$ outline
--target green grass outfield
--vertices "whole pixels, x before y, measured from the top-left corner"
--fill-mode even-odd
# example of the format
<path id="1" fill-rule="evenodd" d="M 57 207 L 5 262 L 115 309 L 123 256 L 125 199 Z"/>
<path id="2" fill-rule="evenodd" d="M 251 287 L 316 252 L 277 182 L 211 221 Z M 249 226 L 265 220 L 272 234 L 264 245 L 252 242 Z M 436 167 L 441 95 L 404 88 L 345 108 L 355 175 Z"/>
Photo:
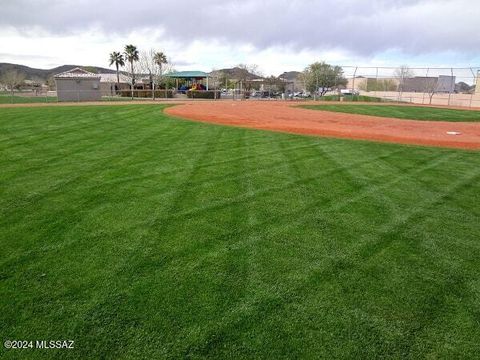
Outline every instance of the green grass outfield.
<path id="1" fill-rule="evenodd" d="M 325 105 L 302 105 L 301 107 L 308 109 L 315 110 L 329 111 L 356 114 L 414 120 L 435 121 L 464 122 L 476 122 L 480 121 L 480 111 L 450 109 L 430 107 L 397 105 L 375 105 L 341 104 L 327 104 Z"/>
<path id="2" fill-rule="evenodd" d="M 0 108 L 0 339 L 5 340 L 75 340 L 74 350 L 0 350 L 1 359 L 67 359 L 256 358 L 274 359 L 289 358 L 476 358 L 480 352 L 480 156 L 478 152 L 309 137 L 183 121 L 165 116 L 160 105 L 18 108 Z"/>
<path id="3" fill-rule="evenodd" d="M 352 102 L 393 102 L 379 97 L 368 96 L 362 95 L 324 95 L 326 96 L 319 97 L 318 100 L 321 101 L 340 101 L 341 98 L 343 98 L 343 101 Z"/>
<path id="4" fill-rule="evenodd" d="M 35 96 L 24 96 L 14 95 L 13 98 L 10 94 L 6 93 L 0 93 L 0 104 L 12 104 L 35 103 L 50 103 L 57 102 L 57 97 L 47 96 L 43 95 Z"/>
<path id="5" fill-rule="evenodd" d="M 9 93 L 0 93 L 0 104 L 17 104 L 40 103 L 57 103 L 58 101 L 57 96 L 47 96 L 43 95 L 35 96 L 22 96 L 16 95 L 12 97 Z M 107 96 L 103 96 L 100 101 L 131 101 L 132 99 L 128 97 Z M 135 98 L 136 101 L 140 100 L 149 100 L 151 99 L 139 98 Z"/>

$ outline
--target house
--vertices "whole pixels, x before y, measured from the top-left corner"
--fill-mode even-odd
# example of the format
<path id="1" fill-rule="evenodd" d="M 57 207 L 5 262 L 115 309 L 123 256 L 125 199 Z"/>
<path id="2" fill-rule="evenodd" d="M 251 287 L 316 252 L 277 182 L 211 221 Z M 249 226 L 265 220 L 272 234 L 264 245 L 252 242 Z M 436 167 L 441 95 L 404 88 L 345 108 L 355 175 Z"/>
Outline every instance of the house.
<path id="1" fill-rule="evenodd" d="M 306 91 L 306 85 L 304 81 L 302 79 L 302 73 L 297 71 L 291 71 L 289 72 L 285 72 L 277 77 L 279 78 L 279 79 L 285 82 L 285 92 L 289 93 L 293 93 L 301 91 L 303 92 Z"/>
<path id="2" fill-rule="evenodd" d="M 453 93 L 455 89 L 456 80 L 456 76 L 440 75 L 438 78 L 437 85 L 435 90 L 439 93 Z"/>
<path id="3" fill-rule="evenodd" d="M 479 94 L 480 96 L 480 71 L 478 71 L 477 74 L 475 90 L 475 94 Z"/>
<path id="4" fill-rule="evenodd" d="M 455 87 L 455 83 L 456 77 L 452 76 L 441 75 L 437 77 L 415 77 L 405 78 L 400 86 L 402 91 L 407 92 L 429 92 L 433 90 L 436 93 L 450 93 L 454 92 Z M 434 86 L 434 89 L 431 87 Z"/>
<path id="5" fill-rule="evenodd" d="M 75 68 L 68 71 L 55 75 L 54 78 L 56 85 L 58 101 L 95 101 L 101 99 L 100 82 L 100 76 L 96 74 L 87 71 L 80 68 Z"/>
<path id="6" fill-rule="evenodd" d="M 121 73 L 119 75 L 119 79 L 117 79 L 117 75 L 114 73 L 100 73 L 100 86 L 101 96 L 112 96 L 116 95 L 118 91 L 130 90 L 131 77 Z M 119 82 L 116 81 L 119 80 Z"/>

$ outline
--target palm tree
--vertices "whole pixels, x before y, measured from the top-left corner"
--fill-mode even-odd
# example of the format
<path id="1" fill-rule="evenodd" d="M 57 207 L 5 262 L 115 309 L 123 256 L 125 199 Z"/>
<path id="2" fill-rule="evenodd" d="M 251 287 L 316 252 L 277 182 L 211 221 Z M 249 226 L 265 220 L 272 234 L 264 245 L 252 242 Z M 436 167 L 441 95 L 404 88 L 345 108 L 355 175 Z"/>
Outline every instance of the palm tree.
<path id="1" fill-rule="evenodd" d="M 156 52 L 153 57 L 154 62 L 160 69 L 160 77 L 162 74 L 162 68 L 163 64 L 167 64 L 168 63 L 166 55 L 162 52 Z M 166 86 L 165 91 L 165 97 L 167 97 L 168 90 Z"/>
<path id="2" fill-rule="evenodd" d="M 154 55 L 154 61 L 156 65 L 158 65 L 161 69 L 163 64 L 168 64 L 166 56 L 163 52 L 156 52 Z"/>
<path id="3" fill-rule="evenodd" d="M 111 53 L 110 54 L 110 61 L 109 65 L 111 66 L 111 65 L 115 64 L 116 68 L 117 80 L 117 86 L 119 83 L 119 69 L 120 65 L 121 67 L 125 66 L 125 63 L 123 55 L 119 52 L 115 52 L 115 51 Z"/>
<path id="4" fill-rule="evenodd" d="M 130 63 L 131 72 L 132 80 L 132 90 L 135 83 L 134 67 L 134 62 L 139 60 L 139 52 L 136 47 L 137 46 L 131 45 L 126 45 L 124 51 L 125 55 L 125 59 Z"/>

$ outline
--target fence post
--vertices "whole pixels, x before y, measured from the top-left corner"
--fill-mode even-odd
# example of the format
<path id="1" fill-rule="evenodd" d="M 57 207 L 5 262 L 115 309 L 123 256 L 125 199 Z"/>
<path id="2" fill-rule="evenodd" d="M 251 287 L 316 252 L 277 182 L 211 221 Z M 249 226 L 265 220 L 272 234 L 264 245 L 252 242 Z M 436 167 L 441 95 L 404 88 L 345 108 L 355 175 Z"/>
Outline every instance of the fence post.
<path id="1" fill-rule="evenodd" d="M 387 83 L 388 82 L 384 81 L 383 82 L 384 98 L 387 102 L 390 101 L 389 96 L 388 94 L 387 96 Z M 378 66 L 377 68 L 377 73 L 378 71 Z M 390 74 L 389 76 L 391 76 Z"/>
<path id="2" fill-rule="evenodd" d="M 455 83 L 453 79 L 453 73 L 454 75 L 453 68 L 451 68 L 451 73 L 450 86 L 448 100 L 448 106 L 450 106 L 451 102 L 452 84 L 454 89 L 455 86 Z"/>
<path id="3" fill-rule="evenodd" d="M 358 67 L 356 67 L 353 75 L 352 88 L 352 101 L 354 101 L 355 84 L 356 72 L 357 74 Z M 368 83 L 368 80 L 367 81 Z"/>
<path id="4" fill-rule="evenodd" d="M 426 90 L 426 86 L 424 86 L 424 89 L 422 99 L 422 105 L 426 104 L 425 103 L 425 93 L 427 89 Z M 426 79 L 426 83 L 424 84 L 428 84 L 429 82 L 428 80 L 429 68 L 427 68 L 426 75 L 425 74 Z"/>
<path id="5" fill-rule="evenodd" d="M 475 73 L 471 67 L 470 70 L 473 76 L 473 83 L 475 86 L 476 88 L 478 80 L 476 77 L 479 75 L 476 76 Z M 473 100 L 474 94 L 472 91 L 470 99 L 470 106 L 468 107 L 472 108 L 473 104 Z M 475 88 L 476 90 L 474 91 L 480 91 L 480 90 Z"/>

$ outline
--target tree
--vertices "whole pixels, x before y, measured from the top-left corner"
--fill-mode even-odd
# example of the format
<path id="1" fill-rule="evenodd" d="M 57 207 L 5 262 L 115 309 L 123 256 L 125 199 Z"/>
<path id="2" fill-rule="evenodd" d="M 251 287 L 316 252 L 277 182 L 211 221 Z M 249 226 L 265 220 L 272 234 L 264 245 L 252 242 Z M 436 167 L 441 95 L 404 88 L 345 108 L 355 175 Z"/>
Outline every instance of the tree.
<path id="1" fill-rule="evenodd" d="M 155 90 L 157 85 L 159 85 L 163 78 L 168 62 L 166 55 L 162 52 L 158 52 L 152 49 L 148 52 L 142 52 L 140 59 L 140 65 L 141 71 L 149 76 L 149 80 L 152 91 L 152 99 L 155 99 Z M 167 91 L 164 96 L 167 97 Z"/>
<path id="2" fill-rule="evenodd" d="M 340 86 L 345 86 L 347 83 L 347 79 L 343 75 L 343 69 L 338 66 L 333 66 L 322 61 L 323 62 L 316 62 L 308 66 L 303 72 L 307 90 L 314 94 L 315 101 L 317 93 L 321 96 L 324 96 L 327 91 L 338 88 Z"/>
<path id="3" fill-rule="evenodd" d="M 252 85 L 251 81 L 253 77 L 261 77 L 261 74 L 258 68 L 258 65 L 254 64 L 240 64 L 236 66 L 238 70 L 236 75 L 237 81 L 240 85 L 240 90 L 250 91 L 252 89 Z"/>
<path id="4" fill-rule="evenodd" d="M 18 88 L 24 81 L 26 77 L 23 73 L 20 73 L 16 70 L 12 70 L 5 72 L 5 73 L 0 80 L 2 84 L 6 86 L 10 91 L 11 93 L 12 98 L 14 94 L 14 89 Z"/>
<path id="5" fill-rule="evenodd" d="M 217 95 L 218 87 L 223 83 L 222 81 L 224 78 L 224 74 L 222 71 L 218 71 L 214 69 L 213 69 L 209 75 L 209 78 L 212 89 L 213 87 L 214 95 L 214 99 L 217 99 Z"/>
<path id="6" fill-rule="evenodd" d="M 157 65 L 159 71 L 157 73 L 157 79 L 158 83 L 160 82 L 163 76 L 164 72 L 163 73 L 164 68 L 163 67 L 168 64 L 168 61 L 166 55 L 162 52 L 155 52 L 153 56 L 154 63 Z M 168 97 L 168 89 L 166 85 L 165 88 L 165 97 Z M 155 84 L 152 86 L 155 87 Z"/>
<path id="7" fill-rule="evenodd" d="M 139 52 L 136 47 L 136 46 L 129 44 L 131 45 L 126 45 L 124 51 L 125 55 L 125 59 L 130 63 L 131 77 L 131 81 L 132 99 L 133 97 L 133 88 L 135 84 L 135 83 L 134 62 L 139 61 Z"/>
<path id="8" fill-rule="evenodd" d="M 271 97 L 272 93 L 272 91 L 276 91 L 285 92 L 286 85 L 284 81 L 279 78 L 272 75 L 273 76 L 268 77 L 264 79 L 264 84 L 267 85 L 269 93 L 269 97 Z"/>
<path id="9" fill-rule="evenodd" d="M 124 56 L 119 52 L 115 52 L 110 53 L 109 64 L 110 66 L 114 64 L 116 68 L 117 82 L 117 86 L 120 82 L 119 77 L 119 67 L 124 67 L 125 65 Z"/>
<path id="10" fill-rule="evenodd" d="M 233 88 L 233 85 L 234 83 L 229 77 L 227 72 L 218 70 L 214 70 L 213 69 L 212 74 L 215 73 L 215 75 L 218 79 L 219 86 L 220 86 L 224 85 L 225 89 Z"/>
<path id="11" fill-rule="evenodd" d="M 163 65 L 168 63 L 166 55 L 162 52 L 155 52 L 153 56 L 153 59 L 156 65 L 162 68 Z"/>
<path id="12" fill-rule="evenodd" d="M 383 79 L 378 82 L 378 86 L 376 91 L 395 91 L 397 85 L 394 79 Z"/>
<path id="13" fill-rule="evenodd" d="M 429 98 L 429 103 L 431 106 L 433 98 L 433 97 L 438 90 L 438 77 L 433 77 L 429 78 L 426 78 L 425 81 L 425 92 L 428 94 Z"/>
<path id="14" fill-rule="evenodd" d="M 386 79 L 368 78 L 367 81 L 360 83 L 358 87 L 360 89 L 359 90 L 371 92 L 369 91 L 396 91 L 397 89 L 397 83 L 392 79 Z"/>
<path id="15" fill-rule="evenodd" d="M 414 72 L 407 66 L 409 65 L 402 65 L 395 70 L 394 75 L 395 77 L 398 81 L 398 91 L 401 97 L 401 93 L 404 91 L 405 83 L 405 79 L 414 77 Z"/>
<path id="16" fill-rule="evenodd" d="M 46 84 L 49 90 L 56 90 L 56 85 L 53 74 L 52 76 L 51 74 L 47 79 L 46 82 Z"/>
<path id="17" fill-rule="evenodd" d="M 302 91 L 307 91 L 308 76 L 306 72 L 304 71 L 305 72 L 301 72 L 298 76 L 298 78 L 300 82 L 302 87 Z M 293 90 L 295 90 L 294 88 Z"/>

